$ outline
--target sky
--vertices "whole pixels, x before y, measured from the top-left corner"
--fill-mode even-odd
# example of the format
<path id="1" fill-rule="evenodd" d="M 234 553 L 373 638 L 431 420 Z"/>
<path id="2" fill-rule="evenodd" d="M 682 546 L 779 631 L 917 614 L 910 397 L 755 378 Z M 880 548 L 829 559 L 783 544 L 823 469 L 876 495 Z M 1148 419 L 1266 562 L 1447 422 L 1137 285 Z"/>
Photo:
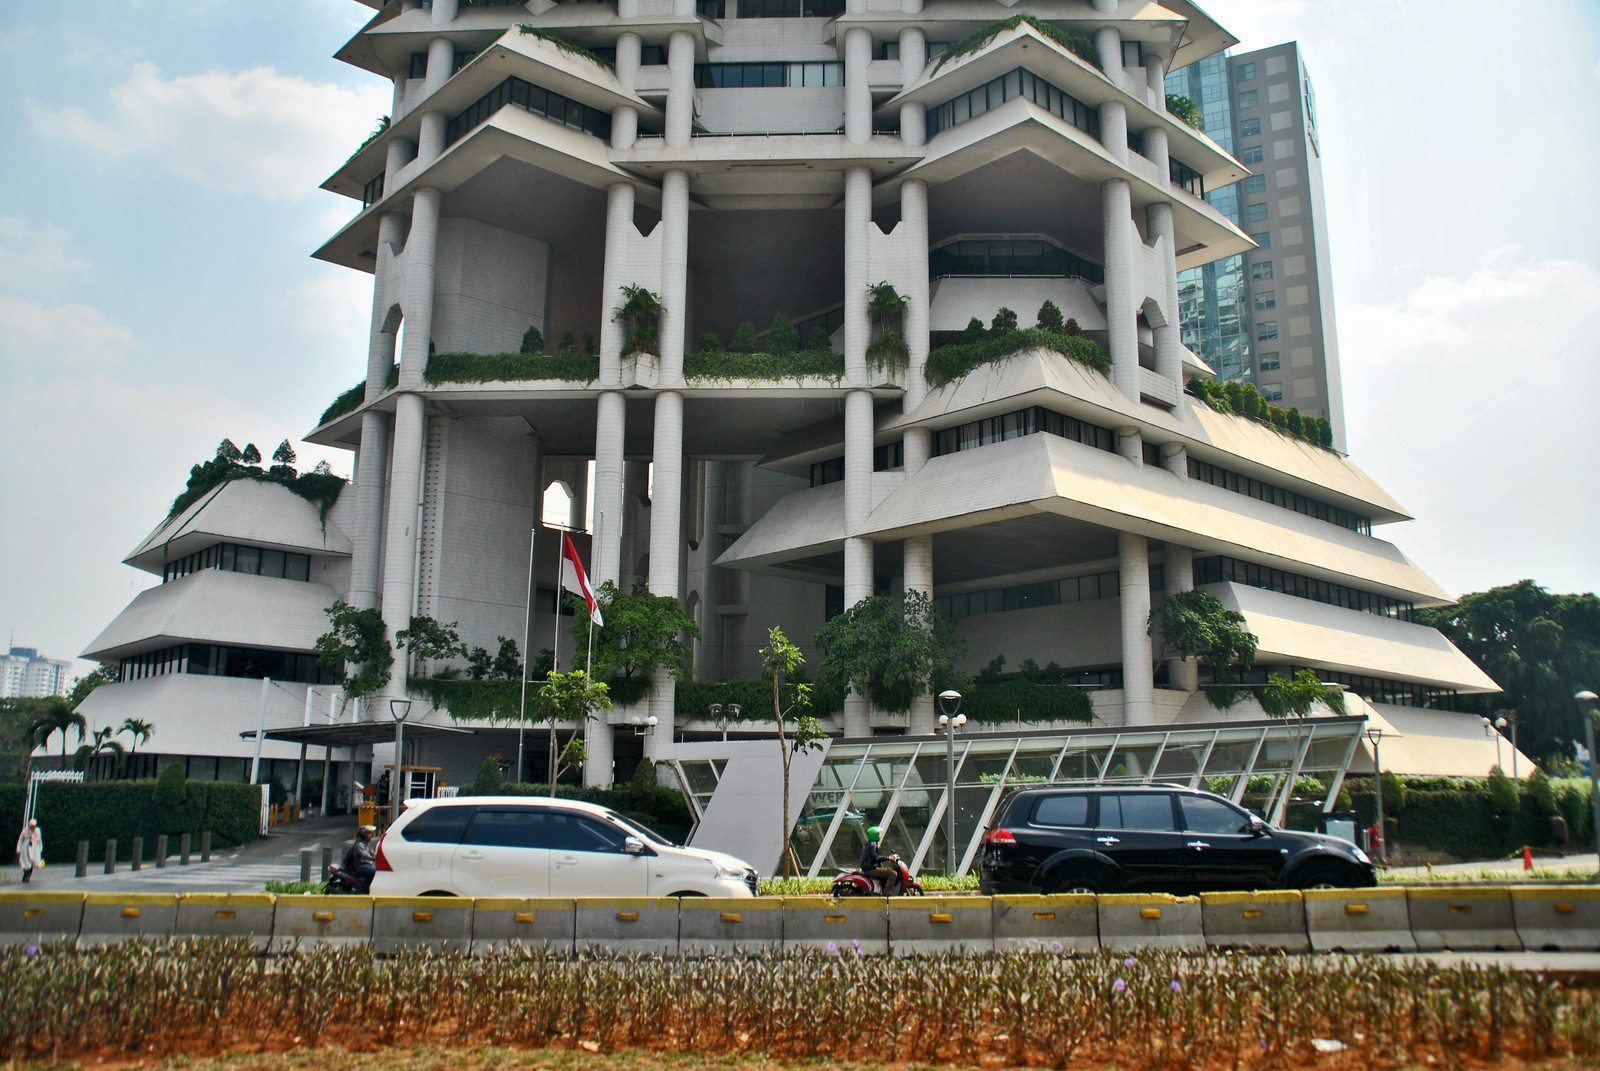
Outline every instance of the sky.
<path id="1" fill-rule="evenodd" d="M 306 469 L 321 459 L 348 475 L 351 455 L 300 443 L 326 404 L 363 376 L 372 278 L 309 257 L 360 206 L 317 188 L 390 108 L 388 84 L 329 58 L 371 14 L 355 0 L 96 0 L 90 18 L 78 4 L 0 4 L 0 152 L 0 627 L 14 644 L 74 658 L 153 577 L 121 564 L 224 436 L 271 451 L 288 437 Z M 1299 40 L 1316 90 L 1349 443 L 1352 457 L 1418 519 L 1379 530 L 1456 595 L 1529 577 L 1557 592 L 1600 589 L 1600 455 L 1590 403 L 1600 396 L 1600 197 L 1592 190 L 1600 141 L 1600 9 L 1589 0 L 1551 0 L 1517 6 L 1478 0 L 1210 0 L 1201 6 L 1240 39 L 1239 52 Z"/>

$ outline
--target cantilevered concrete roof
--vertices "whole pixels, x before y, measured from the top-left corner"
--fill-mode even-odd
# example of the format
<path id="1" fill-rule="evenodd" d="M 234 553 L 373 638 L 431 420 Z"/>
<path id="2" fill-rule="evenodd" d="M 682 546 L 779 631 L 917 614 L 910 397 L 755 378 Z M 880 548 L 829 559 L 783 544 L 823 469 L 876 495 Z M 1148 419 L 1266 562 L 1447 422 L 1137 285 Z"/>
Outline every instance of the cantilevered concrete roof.
<path id="1" fill-rule="evenodd" d="M 325 609 L 341 596 L 326 585 L 203 569 L 189 576 L 142 591 L 85 649 L 79 657 L 106 661 L 188 642 L 310 652 L 328 627 Z"/>
<path id="2" fill-rule="evenodd" d="M 277 483 L 240 477 L 213 489 L 176 516 L 162 523 L 125 558 L 123 563 L 160 575 L 167 563 L 222 541 L 310 554 L 351 555 L 353 546 L 349 538 L 336 524 L 319 516 L 319 507 Z"/>

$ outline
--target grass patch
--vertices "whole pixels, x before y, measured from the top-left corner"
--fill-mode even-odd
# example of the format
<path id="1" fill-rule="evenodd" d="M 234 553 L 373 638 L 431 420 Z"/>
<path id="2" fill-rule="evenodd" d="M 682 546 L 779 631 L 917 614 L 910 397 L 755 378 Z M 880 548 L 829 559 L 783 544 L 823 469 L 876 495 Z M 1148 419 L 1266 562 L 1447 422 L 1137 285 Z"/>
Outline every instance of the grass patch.
<path id="1" fill-rule="evenodd" d="M 844 357 L 829 350 L 805 350 L 782 354 L 751 353 L 717 350 L 703 350 L 684 356 L 684 374 L 686 379 L 747 380 L 772 382 L 813 377 L 841 380 L 844 374 Z"/>
<path id="2" fill-rule="evenodd" d="M 513 353 L 491 354 L 449 353 L 431 355 L 424 371 L 424 380 L 433 385 L 445 383 L 479 383 L 505 381 L 557 380 L 567 382 L 592 383 L 599 379 L 599 359 L 597 355 L 562 349 L 554 354 L 533 354 Z"/>
<path id="3" fill-rule="evenodd" d="M 931 386 L 939 387 L 959 379 L 982 365 L 996 362 L 1023 351 L 1041 349 L 1053 351 L 1105 375 L 1111 373 L 1111 361 L 1105 351 L 1091 339 L 1081 335 L 1071 335 L 1046 328 L 1035 327 L 987 335 L 980 339 L 941 346 L 931 351 L 927 363 L 927 377 Z"/>
<path id="4" fill-rule="evenodd" d="M 364 403 L 366 380 L 364 379 L 338 396 L 323 413 L 319 419 L 318 426 L 324 425 L 357 409 Z M 392 364 L 386 378 L 385 389 L 392 389 L 398 385 L 399 371 L 398 364 Z"/>
<path id="5" fill-rule="evenodd" d="M 992 23 L 950 45 L 940 57 L 934 68 L 934 74 L 947 62 L 966 54 L 976 52 L 987 46 L 1000 33 L 1027 24 L 1053 43 L 1097 69 L 1101 68 L 1098 52 L 1093 41 L 1085 37 L 1068 33 L 1029 14 L 1019 14 Z"/>
<path id="6" fill-rule="evenodd" d="M 769 878 L 758 881 L 758 891 L 761 896 L 828 896 L 834 880 L 833 876 L 792 878 Z M 922 874 L 915 877 L 928 894 L 945 893 L 978 893 L 979 879 L 977 874 L 960 875 L 952 878 L 941 874 Z"/>
<path id="7" fill-rule="evenodd" d="M 323 895 L 326 891 L 326 883 L 319 881 L 306 882 L 296 881 L 268 881 L 265 886 L 265 893 L 281 895 Z"/>

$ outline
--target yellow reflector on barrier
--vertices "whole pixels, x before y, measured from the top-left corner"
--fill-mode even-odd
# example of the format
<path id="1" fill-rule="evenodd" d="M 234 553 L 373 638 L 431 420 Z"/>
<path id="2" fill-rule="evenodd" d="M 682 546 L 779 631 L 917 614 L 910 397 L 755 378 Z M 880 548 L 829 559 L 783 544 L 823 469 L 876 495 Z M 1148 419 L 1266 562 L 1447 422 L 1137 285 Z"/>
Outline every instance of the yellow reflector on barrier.
<path id="1" fill-rule="evenodd" d="M 215 913 L 215 917 L 219 919 L 236 919 L 236 912 L 232 910 L 217 910 Z"/>
<path id="2" fill-rule="evenodd" d="M 141 913 L 141 909 L 136 907 L 124 907 L 121 911 L 122 917 L 133 918 L 140 917 Z"/>
<path id="3" fill-rule="evenodd" d="M 1554 905 L 1554 911 L 1559 914 L 1572 914 L 1575 910 L 1574 904 L 1565 902 L 1561 902 Z"/>
<path id="4" fill-rule="evenodd" d="M 413 911 L 413 922 L 424 923 L 433 921 L 433 913 L 430 911 Z"/>
<path id="5" fill-rule="evenodd" d="M 536 919 L 536 912 L 516 912 L 513 917 L 514 923 L 533 923 Z"/>
<path id="6" fill-rule="evenodd" d="M 313 920 L 322 922 L 333 921 L 335 917 L 335 911 L 327 910 L 329 911 L 313 911 L 312 916 Z"/>
<path id="7" fill-rule="evenodd" d="M 1261 911 L 1256 909 L 1246 909 L 1243 913 L 1243 917 L 1253 919 L 1262 917 Z"/>
<path id="8" fill-rule="evenodd" d="M 1364 915 L 1369 913 L 1368 905 L 1361 903 L 1348 903 L 1344 905 L 1344 912 L 1348 915 Z"/>
<path id="9" fill-rule="evenodd" d="M 742 914 L 737 912 L 721 912 L 720 917 L 721 921 L 725 922 L 738 923 L 742 922 Z"/>
<path id="10" fill-rule="evenodd" d="M 846 916 L 842 915 L 829 915 L 825 917 L 825 923 L 844 923 L 846 920 Z"/>
<path id="11" fill-rule="evenodd" d="M 43 915 L 43 908 L 28 908 L 24 910 L 24 917 L 26 918 L 39 917 Z"/>
<path id="12" fill-rule="evenodd" d="M 1048 912 L 1035 912 L 1033 916 L 1036 921 L 1054 920 L 1056 917 L 1056 913 L 1052 911 Z"/>
<path id="13" fill-rule="evenodd" d="M 1471 909 L 1470 905 L 1460 904 L 1450 904 L 1449 908 L 1450 914 L 1461 914 L 1470 913 Z"/>
<path id="14" fill-rule="evenodd" d="M 930 913 L 929 918 L 930 923 L 953 923 L 953 916 L 948 913 Z"/>
<path id="15" fill-rule="evenodd" d="M 618 921 L 634 922 L 639 920 L 639 914 L 636 910 L 632 912 L 618 912 L 616 917 Z"/>
<path id="16" fill-rule="evenodd" d="M 1140 908 L 1139 915 L 1141 919 L 1160 919 L 1162 916 L 1162 909 L 1153 907 Z"/>

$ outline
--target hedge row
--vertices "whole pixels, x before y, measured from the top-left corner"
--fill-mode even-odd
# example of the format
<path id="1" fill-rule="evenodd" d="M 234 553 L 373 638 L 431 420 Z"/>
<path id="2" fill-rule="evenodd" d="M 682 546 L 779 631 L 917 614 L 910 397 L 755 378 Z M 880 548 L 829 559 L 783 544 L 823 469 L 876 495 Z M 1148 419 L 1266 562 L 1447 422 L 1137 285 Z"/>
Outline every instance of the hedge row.
<path id="1" fill-rule="evenodd" d="M 46 862 L 66 863 L 75 861 L 78 840 L 90 841 L 92 858 L 100 858 L 106 839 L 116 838 L 120 857 L 129 860 L 132 838 L 143 836 L 146 854 L 153 853 L 157 835 L 167 834 L 174 852 L 179 835 L 190 832 L 198 849 L 200 833 L 210 830 L 213 848 L 230 847 L 253 840 L 258 836 L 261 798 L 259 786 L 227 782 L 189 781 L 182 802 L 169 807 L 156 804 L 156 780 L 82 783 L 41 783 L 35 812 L 43 835 Z M 9 862 L 14 856 L 10 831 L 21 830 L 26 790 L 20 786 L 0 787 L 0 830 L 8 834 L 0 849 L 0 854 Z"/>

